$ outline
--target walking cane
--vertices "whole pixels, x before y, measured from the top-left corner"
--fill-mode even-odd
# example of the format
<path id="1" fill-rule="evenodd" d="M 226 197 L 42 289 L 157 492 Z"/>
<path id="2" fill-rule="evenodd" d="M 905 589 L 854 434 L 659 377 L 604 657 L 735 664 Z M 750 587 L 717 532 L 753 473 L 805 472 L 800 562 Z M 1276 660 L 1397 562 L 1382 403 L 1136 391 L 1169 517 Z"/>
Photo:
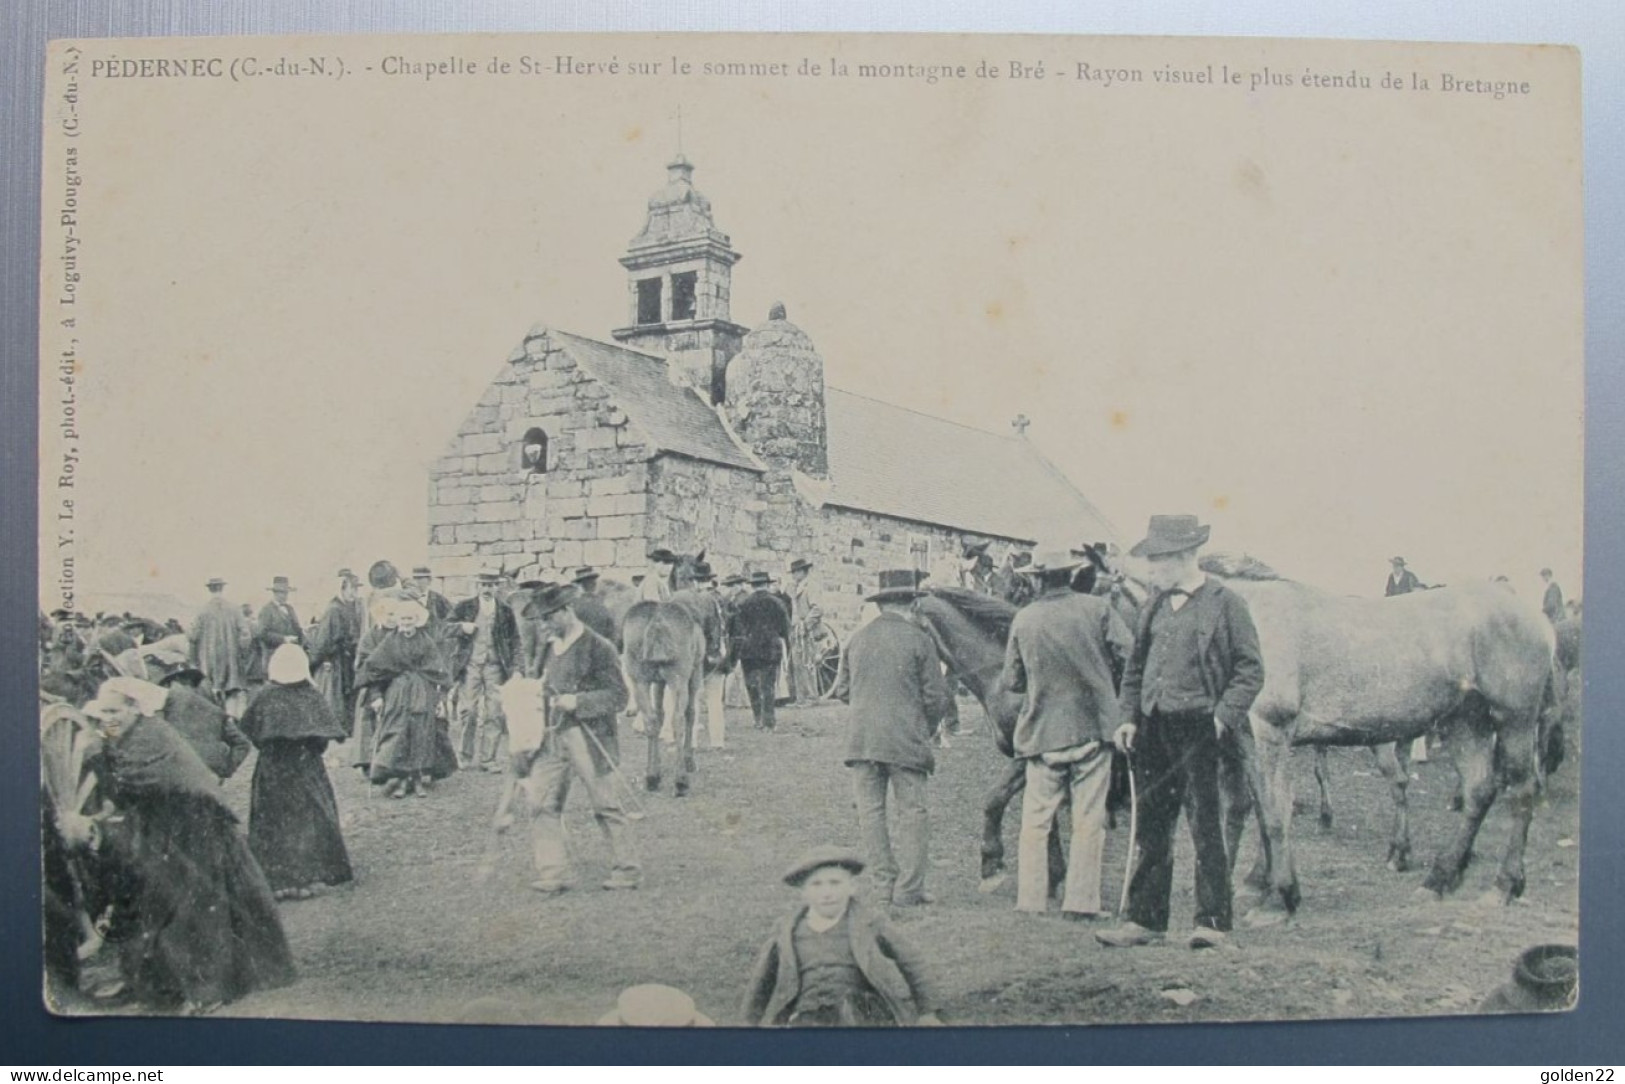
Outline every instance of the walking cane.
<path id="1" fill-rule="evenodd" d="M 1137 790 L 1131 755 L 1128 750 L 1124 750 L 1125 759 L 1128 763 L 1128 772 L 1131 807 L 1130 816 L 1128 855 L 1125 870 L 1118 914 L 1120 918 L 1127 910 L 1130 886 L 1135 854 L 1137 830 Z"/>
<path id="2" fill-rule="evenodd" d="M 612 773 L 626 791 L 626 815 L 630 821 L 643 821 L 647 815 L 632 785 L 619 768 L 615 758 L 611 757 L 598 737 L 586 726 L 579 726 L 608 764 Z"/>

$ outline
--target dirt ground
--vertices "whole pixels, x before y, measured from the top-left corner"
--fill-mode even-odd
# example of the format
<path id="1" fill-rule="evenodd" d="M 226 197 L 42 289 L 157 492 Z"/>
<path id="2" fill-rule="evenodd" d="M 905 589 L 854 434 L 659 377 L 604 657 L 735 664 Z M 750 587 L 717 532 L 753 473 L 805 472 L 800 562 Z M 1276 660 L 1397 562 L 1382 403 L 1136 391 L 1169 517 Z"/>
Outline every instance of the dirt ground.
<path id="1" fill-rule="evenodd" d="M 649 814 L 636 828 L 645 866 L 645 886 L 637 892 L 601 892 L 607 853 L 581 793 L 572 794 L 567 819 L 583 888 L 548 900 L 529 891 L 528 832 L 522 827 L 497 841 L 486 827 L 501 785 L 498 776 L 462 772 L 429 796 L 392 800 L 371 793 L 353 769 L 333 771 L 345 833 L 358 877 L 353 888 L 281 906 L 302 978 L 289 989 L 257 994 L 222 1010 L 222 1015 L 446 1022 L 465 1017 L 476 998 L 496 998 L 522 1019 L 561 1024 L 592 1023 L 633 983 L 660 982 L 686 989 L 718 1024 L 739 1023 L 738 1004 L 753 956 L 777 917 L 796 901 L 777 875 L 801 850 L 821 842 L 858 842 L 843 755 L 844 717 L 838 706 L 783 710 L 776 734 L 753 731 L 747 712 L 730 712 L 727 751 L 699 750 L 694 794 L 641 796 Z M 1509 976 L 1517 952 L 1535 943 L 1578 940 L 1578 772 L 1566 764 L 1542 801 L 1529 839 L 1527 897 L 1510 907 L 1483 904 L 1509 829 L 1499 804 L 1487 820 L 1461 892 L 1442 904 L 1414 898 L 1423 873 L 1392 874 L 1383 866 L 1390 812 L 1387 790 L 1365 750 L 1335 750 L 1331 758 L 1335 827 L 1322 832 L 1310 807 L 1294 823 L 1304 904 L 1295 921 L 1268 929 L 1238 928 L 1232 948 L 1194 953 L 1182 943 L 1193 909 L 1191 844 L 1179 841 L 1171 939 L 1162 946 L 1106 951 L 1092 940 L 1093 926 L 1014 912 L 1013 879 L 991 896 L 977 892 L 980 803 L 1002 764 L 976 706 L 964 704 L 963 717 L 979 729 L 942 752 L 930 788 L 933 905 L 897 919 L 931 960 L 949 1024 L 1010 1024 L 1395 1016 L 1467 1012 Z M 1445 807 L 1456 777 L 1444 759 L 1413 767 L 1413 831 L 1418 859 L 1427 861 L 1457 820 Z M 1127 845 L 1126 817 L 1106 848 L 1106 898 L 1115 904 L 1121 888 Z M 622 726 L 627 774 L 641 779 L 644 745 Z M 1310 754 L 1294 757 L 1295 789 L 1301 800 L 1314 796 Z M 226 786 L 245 819 L 252 760 Z M 1017 809 L 1005 826 L 1013 866 Z"/>

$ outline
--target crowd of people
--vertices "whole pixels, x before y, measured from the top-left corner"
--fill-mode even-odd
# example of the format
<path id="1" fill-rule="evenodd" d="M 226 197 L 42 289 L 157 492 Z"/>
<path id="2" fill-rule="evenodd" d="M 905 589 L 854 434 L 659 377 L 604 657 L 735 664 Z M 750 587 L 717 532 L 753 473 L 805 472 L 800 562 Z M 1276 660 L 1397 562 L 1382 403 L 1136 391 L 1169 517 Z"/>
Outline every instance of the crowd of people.
<path id="1" fill-rule="evenodd" d="M 481 573 L 474 595 L 452 604 L 423 565 L 404 578 L 382 560 L 363 578 L 344 568 L 319 618 L 301 624 L 287 577 L 276 577 L 257 616 L 228 601 L 218 578 L 191 625 L 56 613 L 42 619 L 42 696 L 78 708 L 88 723 L 83 784 L 49 777 L 46 827 L 48 953 L 53 980 L 75 989 L 82 945 L 115 944 L 121 981 L 100 995 L 163 1010 L 205 1011 L 250 992 L 292 982 L 294 965 L 276 906 L 353 882 L 329 767 L 351 766 L 385 797 L 425 796 L 458 769 L 507 776 L 493 826 L 511 828 L 520 794 L 531 831 L 536 893 L 551 897 L 578 887 L 561 817 L 573 782 L 586 794 L 610 851 L 605 891 L 638 889 L 644 873 L 620 760 L 618 721 L 631 699 L 617 639 L 620 616 L 591 567 L 548 580 Z M 1195 845 L 1196 910 L 1187 943 L 1198 950 L 1225 943 L 1231 929 L 1231 884 L 1219 810 L 1220 745 L 1245 726 L 1265 668 L 1247 604 L 1197 563 L 1211 530 L 1192 516 L 1155 516 L 1130 556 L 1144 560 L 1152 593 L 1138 612 L 1124 610 L 1096 574 L 1115 556 L 1098 547 L 1013 551 L 997 569 L 981 545 L 964 549 L 959 587 L 1001 597 L 1015 607 L 997 690 L 1020 703 L 1009 744 L 1024 773 L 1015 909 L 1094 924 L 1100 944 L 1119 949 L 1164 940 L 1170 925 L 1174 829 L 1183 811 Z M 937 751 L 956 720 L 954 676 L 927 623 L 913 611 L 926 577 L 917 569 L 884 570 L 866 601 L 876 612 L 846 643 L 833 696 L 846 704 L 846 754 L 861 852 L 829 846 L 802 857 L 783 877 L 802 899 L 761 948 L 741 1014 L 753 1025 L 935 1024 L 929 965 L 886 917 L 894 910 L 932 905 L 927 790 Z M 725 747 L 725 689 L 737 679 L 759 730 L 775 730 L 777 707 L 819 688 L 811 635 L 821 618 L 807 559 L 791 563 L 787 592 L 764 570 L 718 578 L 710 565 L 655 549 L 632 597 L 681 606 L 706 634 L 705 728 L 712 747 Z M 1122 915 L 1101 899 L 1106 803 L 1114 754 L 1130 758 L 1138 802 L 1137 846 Z M 220 793 L 255 750 L 246 834 Z M 1052 829 L 1064 815 L 1069 825 L 1064 878 L 1052 869 Z M 1387 594 L 1425 589 L 1397 557 Z M 1569 615 L 1548 570 L 1546 610 L 1556 624 Z M 857 902 L 853 877 L 869 871 L 867 902 Z"/>

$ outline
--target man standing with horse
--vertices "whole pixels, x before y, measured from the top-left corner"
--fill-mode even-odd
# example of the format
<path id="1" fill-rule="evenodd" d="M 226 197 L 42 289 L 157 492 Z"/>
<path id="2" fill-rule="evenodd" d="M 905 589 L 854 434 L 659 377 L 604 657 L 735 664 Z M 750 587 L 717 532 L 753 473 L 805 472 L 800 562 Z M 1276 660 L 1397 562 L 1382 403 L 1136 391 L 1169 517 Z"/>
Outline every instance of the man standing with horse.
<path id="1" fill-rule="evenodd" d="M 865 599 L 878 607 L 880 615 L 853 635 L 834 695 L 850 704 L 850 736 L 845 763 L 852 770 L 860 833 L 864 838 L 879 900 L 898 906 L 917 906 L 933 902 L 925 890 L 929 838 L 926 805 L 926 780 L 935 767 L 931 742 L 945 715 L 951 697 L 934 640 L 908 613 L 920 592 L 914 569 L 881 572 L 879 590 Z"/>
<path id="2" fill-rule="evenodd" d="M 1220 810 L 1219 779 L 1220 742 L 1237 741 L 1249 722 L 1249 709 L 1263 688 L 1264 670 L 1258 635 L 1245 600 L 1198 567 L 1198 549 L 1208 541 L 1210 528 L 1188 515 L 1152 515 L 1147 535 L 1130 553 L 1148 560 L 1150 582 L 1159 592 L 1143 611 L 1119 697 L 1125 720 L 1113 738 L 1119 749 L 1132 754 L 1139 808 L 1139 836 L 1125 921 L 1118 929 L 1097 933 L 1097 941 L 1114 948 L 1162 941 L 1168 925 L 1173 871 L 1172 834 L 1182 808 L 1186 809 L 1196 853 L 1197 915 L 1189 943 L 1193 949 L 1222 945 L 1232 924 L 1231 882 Z"/>

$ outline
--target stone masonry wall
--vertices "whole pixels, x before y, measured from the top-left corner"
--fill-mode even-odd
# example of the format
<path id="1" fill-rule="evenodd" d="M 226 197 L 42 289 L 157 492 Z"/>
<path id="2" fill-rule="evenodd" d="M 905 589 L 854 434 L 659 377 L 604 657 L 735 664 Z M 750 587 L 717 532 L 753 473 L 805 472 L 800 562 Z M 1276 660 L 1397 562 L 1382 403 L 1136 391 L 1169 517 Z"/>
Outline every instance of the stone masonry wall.
<path id="1" fill-rule="evenodd" d="M 486 390 L 442 455 L 431 465 L 429 483 L 429 559 L 450 598 L 471 595 L 478 570 L 487 567 L 565 569 L 588 563 L 613 574 L 646 564 L 651 446 L 635 424 L 609 397 L 608 391 L 538 330 L 510 357 L 508 366 Z M 522 467 L 523 437 L 535 426 L 548 435 L 548 471 L 533 474 Z"/>

